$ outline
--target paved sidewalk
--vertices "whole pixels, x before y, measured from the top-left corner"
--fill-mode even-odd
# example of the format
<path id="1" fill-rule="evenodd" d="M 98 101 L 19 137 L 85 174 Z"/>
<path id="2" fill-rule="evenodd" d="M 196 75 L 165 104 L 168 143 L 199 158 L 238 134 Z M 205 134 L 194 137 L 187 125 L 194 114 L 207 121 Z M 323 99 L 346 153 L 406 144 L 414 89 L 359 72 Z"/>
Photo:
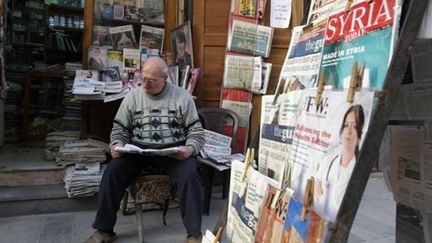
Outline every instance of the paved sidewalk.
<path id="1" fill-rule="evenodd" d="M 96 211 L 83 211 L 81 212 L 61 213 L 0 218 L 0 243 L 76 243 L 83 242 L 94 230 L 90 227 Z M 370 242 L 379 243 L 395 242 L 395 224 L 396 206 L 391 193 L 386 190 L 381 173 L 374 173 L 370 178 L 358 212 L 354 222 L 349 240 L 350 243 Z M 182 224 L 180 213 L 178 209 L 169 209 L 167 216 L 167 226 L 162 225 L 162 211 L 149 211 L 144 213 L 144 236 L 147 243 L 160 243 L 165 242 L 170 243 L 185 242 L 186 233 Z M 132 243 L 139 242 L 137 232 L 135 215 L 122 216 L 119 212 L 118 220 L 115 230 L 119 236 L 115 243 Z M 210 216 L 203 216 L 203 230 L 208 229 L 212 230 L 223 207 L 224 200 L 219 199 L 221 194 L 215 193 L 212 200 Z"/>

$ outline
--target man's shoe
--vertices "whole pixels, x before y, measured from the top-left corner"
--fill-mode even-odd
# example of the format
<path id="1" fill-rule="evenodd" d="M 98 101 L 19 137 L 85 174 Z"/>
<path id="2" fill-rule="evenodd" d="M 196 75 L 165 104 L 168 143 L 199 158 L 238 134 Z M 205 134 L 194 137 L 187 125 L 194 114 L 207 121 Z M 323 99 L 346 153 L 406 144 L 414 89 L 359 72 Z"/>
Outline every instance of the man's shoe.
<path id="1" fill-rule="evenodd" d="M 202 241 L 202 236 L 188 236 L 186 240 L 186 243 L 201 243 Z"/>
<path id="2" fill-rule="evenodd" d="M 114 233 L 113 235 L 108 234 L 108 233 L 97 230 L 83 243 L 110 243 L 114 241 L 117 237 L 118 236 Z"/>

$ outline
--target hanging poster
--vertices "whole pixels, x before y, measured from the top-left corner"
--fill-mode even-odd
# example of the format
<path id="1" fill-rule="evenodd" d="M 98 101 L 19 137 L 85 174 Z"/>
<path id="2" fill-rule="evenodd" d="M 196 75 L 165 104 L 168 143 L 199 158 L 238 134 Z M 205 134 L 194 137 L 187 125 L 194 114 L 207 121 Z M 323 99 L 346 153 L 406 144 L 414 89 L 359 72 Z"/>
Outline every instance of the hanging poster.
<path id="1" fill-rule="evenodd" d="M 384 81 L 393 51 L 393 45 L 395 38 L 395 34 L 397 15 L 397 0 L 377 0 L 373 1 L 364 1 L 354 5 L 347 11 L 342 11 L 329 17 L 325 33 L 324 45 L 321 64 L 321 68 L 326 72 L 326 83 L 338 89 L 348 88 L 353 68 L 354 62 L 358 62 L 359 66 L 364 63 L 365 67 L 362 87 L 369 87 L 375 90 L 381 90 L 384 84 Z"/>
<path id="2" fill-rule="evenodd" d="M 314 105 L 316 90 L 306 90 L 300 103 L 300 112 L 294 132 L 289 161 L 291 168 L 291 187 L 299 198 L 303 198 L 306 183 L 309 178 L 315 177 L 313 208 L 329 221 L 335 221 L 336 217 L 354 168 L 362 143 L 367 132 L 372 111 L 372 104 L 375 92 L 365 91 L 356 92 L 353 104 L 346 102 L 347 92 L 325 90 L 318 105 Z"/>
<path id="3" fill-rule="evenodd" d="M 290 149 L 293 139 L 293 135 L 296 124 L 300 98 L 303 92 L 299 90 L 279 95 L 275 103 L 273 103 L 274 97 L 273 95 L 263 96 L 261 108 L 261 127 L 259 143 L 259 164 L 258 168 L 261 173 L 277 181 L 278 183 L 278 188 L 282 188 L 290 169 L 288 162 L 288 158 L 290 154 Z"/>

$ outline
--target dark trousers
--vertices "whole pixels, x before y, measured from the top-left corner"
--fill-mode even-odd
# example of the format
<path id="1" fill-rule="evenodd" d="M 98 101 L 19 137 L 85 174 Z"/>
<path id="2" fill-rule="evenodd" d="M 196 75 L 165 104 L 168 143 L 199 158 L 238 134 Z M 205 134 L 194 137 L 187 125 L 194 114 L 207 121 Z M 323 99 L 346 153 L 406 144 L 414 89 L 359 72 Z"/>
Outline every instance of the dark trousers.
<path id="1" fill-rule="evenodd" d="M 201 235 L 202 205 L 202 192 L 201 181 L 196 168 L 196 157 L 191 157 L 185 160 L 178 160 L 170 158 L 157 156 L 124 155 L 123 157 L 112 159 L 105 170 L 102 179 L 99 191 L 98 200 L 98 207 L 95 220 L 92 227 L 99 230 L 113 230 L 115 224 L 117 219 L 117 212 L 126 189 L 130 184 L 132 179 L 138 175 L 146 166 L 155 165 L 165 167 L 170 178 L 170 181 L 174 188 L 179 202 L 182 219 L 188 235 L 193 235 L 197 236 Z"/>

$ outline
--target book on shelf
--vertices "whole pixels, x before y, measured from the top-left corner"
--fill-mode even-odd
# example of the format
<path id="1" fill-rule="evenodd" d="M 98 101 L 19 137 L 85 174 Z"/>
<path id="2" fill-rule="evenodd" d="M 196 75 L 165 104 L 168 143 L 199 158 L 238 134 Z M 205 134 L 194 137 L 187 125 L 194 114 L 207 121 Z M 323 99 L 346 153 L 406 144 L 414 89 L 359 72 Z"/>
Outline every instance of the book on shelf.
<path id="1" fill-rule="evenodd" d="M 231 30 L 230 28 L 227 47 L 229 51 L 241 53 L 251 55 L 258 55 L 266 58 L 270 55 L 271 47 L 272 42 L 273 38 L 274 29 L 268 26 L 260 25 L 255 22 L 255 20 L 251 20 L 246 18 L 238 18 L 232 17 Z"/>
<path id="2" fill-rule="evenodd" d="M 182 70 L 181 71 L 181 80 L 179 85 L 185 89 L 187 88 L 187 84 L 190 71 L 190 65 L 186 65 L 186 67 Z"/>
<path id="3" fill-rule="evenodd" d="M 107 49 L 106 47 L 90 45 L 88 49 L 88 68 L 92 70 L 104 70 L 107 66 Z"/>
<path id="4" fill-rule="evenodd" d="M 201 68 L 192 68 L 191 71 L 191 76 L 189 82 L 187 86 L 187 91 L 192 95 L 197 82 L 199 78 Z"/>
<path id="5" fill-rule="evenodd" d="M 179 151 L 179 147 L 174 147 L 159 149 L 143 149 L 137 146 L 131 144 L 127 144 L 123 147 L 116 147 L 115 150 L 124 153 L 130 153 L 144 155 L 149 155 L 166 156 L 175 154 Z"/>
<path id="6" fill-rule="evenodd" d="M 179 84 L 179 69 L 178 65 L 174 65 L 169 67 L 168 75 L 168 79 L 166 80 L 178 86 Z"/>
<path id="7" fill-rule="evenodd" d="M 140 50 L 138 49 L 123 48 L 123 70 L 126 72 L 132 72 L 140 68 Z"/>
<path id="8" fill-rule="evenodd" d="M 114 51 L 115 50 L 123 50 L 123 48 L 132 48 L 135 46 L 136 42 L 135 36 L 132 25 L 122 25 L 124 26 L 110 27 L 109 28 L 109 32 L 113 46 Z"/>
<path id="9" fill-rule="evenodd" d="M 90 79 L 99 80 L 99 72 L 96 70 L 75 70 L 75 75 L 73 87 L 79 86 L 83 84 L 82 83 L 86 84 L 89 82 L 86 80 Z"/>
<path id="10" fill-rule="evenodd" d="M 125 8 L 123 3 L 121 2 L 114 2 L 113 7 L 113 19 L 123 20 L 124 18 L 124 14 Z"/>
<path id="11" fill-rule="evenodd" d="M 111 67 L 107 67 L 106 70 L 102 71 L 101 72 L 101 80 L 105 82 L 114 81 L 120 81 L 121 79 L 121 72 L 118 66 L 115 66 Z"/>
<path id="12" fill-rule="evenodd" d="M 109 49 L 112 48 L 112 44 L 111 39 L 109 33 L 109 28 L 108 26 L 94 25 L 93 28 L 93 43 L 94 45 L 105 46 Z"/>
<path id="13" fill-rule="evenodd" d="M 107 53 L 107 66 L 110 67 L 118 67 L 120 71 L 122 71 L 123 59 L 122 51 L 110 50 L 108 50 Z"/>
<path id="14" fill-rule="evenodd" d="M 164 35 L 165 31 L 163 28 L 159 28 L 143 25 L 141 25 L 140 42 L 140 48 L 146 48 L 163 50 Z"/>
<path id="15" fill-rule="evenodd" d="M 257 5 L 258 0 L 232 0 L 234 3 L 234 10 L 233 14 L 240 16 L 255 18 L 257 17 L 257 11 L 258 3 Z"/>
<path id="16" fill-rule="evenodd" d="M 103 4 L 103 8 L 102 17 L 106 19 L 112 19 L 113 17 L 113 5 L 112 1 L 108 1 Z"/>
<path id="17" fill-rule="evenodd" d="M 155 57 L 159 56 L 159 49 L 141 48 L 140 53 L 140 68 L 142 68 L 143 67 L 145 62 L 148 58 Z"/>

